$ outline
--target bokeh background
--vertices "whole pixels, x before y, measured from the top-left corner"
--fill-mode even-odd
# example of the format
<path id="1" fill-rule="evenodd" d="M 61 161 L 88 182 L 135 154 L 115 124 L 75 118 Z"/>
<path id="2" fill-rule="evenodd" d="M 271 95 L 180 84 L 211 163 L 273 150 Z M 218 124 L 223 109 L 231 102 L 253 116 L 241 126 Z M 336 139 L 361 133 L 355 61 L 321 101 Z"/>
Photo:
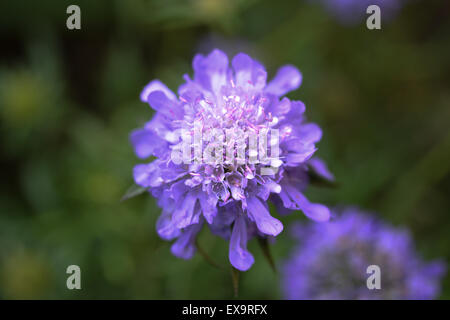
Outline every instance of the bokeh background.
<path id="1" fill-rule="evenodd" d="M 157 238 L 154 226 L 159 210 L 151 197 L 143 196 L 120 203 L 120 198 L 132 183 L 132 166 L 138 162 L 128 141 L 129 132 L 151 118 L 152 110 L 138 99 L 140 91 L 151 79 L 158 78 L 175 90 L 182 82 L 181 74 L 191 73 L 191 59 L 196 52 L 206 53 L 216 47 L 233 54 L 244 50 L 266 65 L 270 78 L 281 64 L 292 63 L 302 71 L 304 80 L 301 88 L 288 96 L 306 102 L 308 118 L 320 124 L 325 132 L 317 154 L 326 160 L 338 181 L 338 188 L 310 188 L 307 193 L 310 199 L 331 205 L 353 204 L 377 213 L 388 222 L 411 229 L 419 252 L 427 260 L 438 258 L 450 261 L 450 1 L 408 0 L 396 17 L 382 23 L 382 31 L 369 31 L 364 22 L 344 25 L 315 1 L 229 0 L 37 1 L 0 1 L 0 148 L 1 152 L 0 227 L 0 299 L 54 298 L 69 299 L 105 298 L 170 299 L 233 298 L 233 290 L 229 269 L 215 269 L 198 255 L 188 262 L 170 255 L 170 244 Z M 241 276 L 239 298 L 280 299 L 279 276 L 272 271 L 256 241 L 248 245 L 256 258 L 255 266 Z M 198 239 L 204 250 L 218 263 L 226 266 L 228 249 L 225 240 L 211 236 L 205 228 Z M 293 243 L 286 230 L 270 248 L 277 265 L 287 257 Z M 72 264 L 80 265 L 82 272 L 82 290 L 67 290 L 65 269 Z M 72 3 L 81 7 L 81 30 L 68 30 L 66 9 Z M 308 221 L 299 213 L 283 218 L 286 225 L 295 220 Z M 447 275 L 441 298 L 450 298 L 450 279 Z"/>

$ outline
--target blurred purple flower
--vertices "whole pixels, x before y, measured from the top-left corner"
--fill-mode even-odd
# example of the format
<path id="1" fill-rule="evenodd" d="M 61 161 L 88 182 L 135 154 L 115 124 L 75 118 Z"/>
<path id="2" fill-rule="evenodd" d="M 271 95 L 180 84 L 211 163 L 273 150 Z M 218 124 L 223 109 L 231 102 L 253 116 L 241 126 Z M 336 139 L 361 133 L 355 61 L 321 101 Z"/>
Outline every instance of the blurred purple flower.
<path id="1" fill-rule="evenodd" d="M 234 267 L 243 271 L 249 269 L 255 260 L 247 248 L 247 240 L 254 236 L 264 237 L 277 236 L 283 229 L 282 223 L 270 214 L 267 202 L 269 198 L 285 210 L 301 210 L 310 218 L 319 221 L 329 220 L 329 210 L 321 204 L 310 203 L 302 193 L 308 184 L 308 170 L 314 170 L 315 174 L 327 179 L 333 178 L 322 161 L 308 162 L 316 150 L 315 144 L 321 139 L 321 129 L 313 123 L 305 123 L 303 102 L 282 98 L 286 93 L 299 87 L 303 77 L 296 67 L 288 65 L 279 69 L 275 77 L 266 84 L 266 71 L 260 63 L 242 53 L 236 55 L 229 66 L 228 56 L 216 49 L 206 56 L 196 55 L 193 61 L 194 77 L 184 76 L 185 82 L 178 88 L 178 96 L 157 80 L 150 82 L 141 93 L 141 100 L 148 103 L 155 111 L 154 117 L 143 128 L 133 131 L 130 138 L 138 157 L 143 158 L 154 156 L 155 160 L 147 164 L 139 164 L 134 167 L 134 181 L 141 187 L 148 188 L 152 195 L 157 198 L 162 211 L 156 227 L 161 238 L 168 240 L 176 239 L 172 247 L 172 254 L 189 260 L 195 252 L 195 239 L 203 224 L 207 225 L 213 233 L 229 240 L 229 260 Z M 234 142 L 247 137 L 240 132 L 258 132 L 275 128 L 279 134 L 276 147 L 269 144 L 271 149 L 278 148 L 279 157 L 270 161 L 270 167 L 277 169 L 270 174 L 261 174 L 267 163 L 239 163 L 234 159 L 215 164 L 196 162 L 195 145 L 190 145 L 188 156 L 194 162 L 177 164 L 172 157 L 174 151 L 183 149 L 184 136 L 198 130 L 207 137 L 218 129 L 227 131 Z M 229 141 L 216 142 L 216 146 L 226 148 Z M 245 157 L 250 157 L 248 147 L 245 151 Z M 206 151 L 203 145 L 199 151 Z"/>
<path id="2" fill-rule="evenodd" d="M 419 258 L 414 248 L 412 238 L 406 230 L 396 229 L 368 215 L 364 214 L 353 208 L 348 208 L 326 223 L 305 226 L 297 225 L 293 228 L 296 237 L 301 243 L 294 251 L 291 257 L 285 264 L 283 270 L 283 289 L 285 298 L 290 299 L 433 299 L 440 293 L 440 282 L 445 273 L 446 268 L 444 263 L 437 261 L 426 263 Z M 367 279 L 370 275 L 365 272 L 370 265 L 378 265 L 381 271 L 381 289 L 368 290 L 366 283 Z"/>
<path id="3" fill-rule="evenodd" d="M 371 5 L 376 5 L 380 7 L 381 11 L 381 16 L 382 18 L 392 19 L 403 5 L 404 0 L 311 0 L 309 1 L 321 2 L 325 6 L 327 10 L 344 24 L 351 24 L 358 23 L 364 20 L 364 18 L 368 16 L 366 12 L 367 8 Z"/>

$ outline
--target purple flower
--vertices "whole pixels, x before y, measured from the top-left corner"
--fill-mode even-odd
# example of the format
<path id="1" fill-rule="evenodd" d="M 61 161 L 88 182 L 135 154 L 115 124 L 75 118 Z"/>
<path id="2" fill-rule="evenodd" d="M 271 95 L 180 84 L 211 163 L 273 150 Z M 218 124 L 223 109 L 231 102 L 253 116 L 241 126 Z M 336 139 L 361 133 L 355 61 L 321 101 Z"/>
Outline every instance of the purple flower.
<path id="1" fill-rule="evenodd" d="M 412 239 L 406 230 L 396 229 L 383 223 L 368 215 L 364 214 L 353 208 L 348 208 L 327 223 L 304 226 L 297 225 L 294 229 L 296 238 L 300 241 L 300 245 L 295 249 L 291 257 L 285 264 L 283 270 L 283 286 L 285 298 L 290 299 L 434 299 L 440 292 L 440 281 L 445 272 L 445 265 L 441 262 L 426 263 L 418 257 L 413 245 Z M 367 279 L 372 274 L 367 274 L 367 268 L 372 265 L 380 267 L 381 283 L 381 289 L 368 290 Z"/>
<path id="2" fill-rule="evenodd" d="M 358 23 L 369 15 L 365 12 L 370 5 L 376 5 L 380 7 L 381 13 L 381 19 L 385 18 L 392 19 L 402 7 L 404 0 L 309 0 L 312 1 L 320 1 L 325 6 L 328 11 L 343 23 L 348 24 Z"/>
<path id="3" fill-rule="evenodd" d="M 195 252 L 195 239 L 204 224 L 215 234 L 229 240 L 229 260 L 234 267 L 243 271 L 249 269 L 255 260 L 247 248 L 247 240 L 254 236 L 264 237 L 277 236 L 283 229 L 282 223 L 270 214 L 267 202 L 269 198 L 284 211 L 301 210 L 310 218 L 319 221 L 327 221 L 330 213 L 325 206 L 311 202 L 302 194 L 308 183 L 308 171 L 327 179 L 333 178 L 322 161 L 311 158 L 317 149 L 315 144 L 321 139 L 321 129 L 315 124 L 305 122 L 304 103 L 283 97 L 286 93 L 299 87 L 302 80 L 301 73 L 294 67 L 289 65 L 281 68 L 270 82 L 266 83 L 267 72 L 259 62 L 242 53 L 236 55 L 229 66 L 228 57 L 218 49 L 206 56 L 196 55 L 193 61 L 194 77 L 184 76 L 185 82 L 179 87 L 177 96 L 158 80 L 151 81 L 141 93 L 141 100 L 148 103 L 155 111 L 155 115 L 143 128 L 133 131 L 130 138 L 138 157 L 143 159 L 153 155 L 156 159 L 149 163 L 136 165 L 134 169 L 134 179 L 137 185 L 148 189 L 157 200 L 162 212 L 156 227 L 161 238 L 175 241 L 172 247 L 172 254 L 188 260 Z"/>

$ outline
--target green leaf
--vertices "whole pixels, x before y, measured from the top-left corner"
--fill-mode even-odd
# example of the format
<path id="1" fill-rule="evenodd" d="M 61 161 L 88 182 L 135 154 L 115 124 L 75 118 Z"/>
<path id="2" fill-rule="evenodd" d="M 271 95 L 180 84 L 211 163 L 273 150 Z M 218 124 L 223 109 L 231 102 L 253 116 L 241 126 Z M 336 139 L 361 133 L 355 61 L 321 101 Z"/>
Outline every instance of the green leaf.
<path id="1" fill-rule="evenodd" d="M 121 199 L 121 201 L 124 201 L 142 194 L 148 190 L 148 188 L 145 188 L 134 184 L 129 188 L 125 194 Z"/>
<path id="2" fill-rule="evenodd" d="M 274 273 L 277 273 L 277 269 L 270 251 L 270 247 L 267 238 L 259 237 L 258 238 L 258 242 L 263 252 L 264 256 L 271 267 Z"/>

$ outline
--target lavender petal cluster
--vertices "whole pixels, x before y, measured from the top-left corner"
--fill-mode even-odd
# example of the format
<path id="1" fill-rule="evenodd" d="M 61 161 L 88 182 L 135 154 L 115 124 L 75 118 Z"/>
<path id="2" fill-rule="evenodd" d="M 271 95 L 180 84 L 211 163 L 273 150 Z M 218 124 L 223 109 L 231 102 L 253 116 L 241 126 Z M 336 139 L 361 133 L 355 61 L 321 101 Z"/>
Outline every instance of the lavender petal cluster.
<path id="1" fill-rule="evenodd" d="M 328 221 L 330 214 L 325 205 L 310 202 L 303 193 L 308 184 L 308 172 L 313 172 L 327 179 L 334 178 L 319 158 L 312 158 L 317 149 L 316 144 L 322 137 L 320 126 L 305 121 L 305 105 L 300 101 L 293 101 L 283 96 L 290 91 L 297 89 L 302 81 L 302 76 L 298 69 L 290 65 L 282 66 L 272 80 L 268 82 L 265 67 L 244 53 L 235 55 L 230 63 L 226 54 L 216 49 L 206 56 L 199 54 L 193 58 L 193 78 L 186 75 L 176 94 L 158 80 L 153 80 L 143 89 L 140 98 L 155 111 L 153 118 L 142 128 L 134 130 L 131 134 L 130 139 L 137 156 L 142 159 L 154 157 L 152 162 L 135 165 L 133 172 L 135 183 L 149 191 L 157 199 L 162 211 L 155 228 L 162 239 L 175 240 L 170 250 L 176 257 L 190 259 L 196 251 L 195 240 L 200 230 L 206 226 L 215 234 L 229 240 L 229 260 L 234 267 L 243 271 L 248 270 L 254 262 L 253 256 L 247 249 L 247 241 L 253 237 L 276 237 L 283 229 L 283 224 L 269 213 L 268 200 L 288 211 L 300 210 L 311 219 L 318 221 Z M 248 138 L 249 133 L 259 134 L 271 130 L 277 132 L 276 143 L 272 143 L 275 136 L 269 135 L 269 151 L 277 151 L 277 156 L 259 161 L 248 147 L 240 151 L 244 158 L 254 157 L 252 162 L 238 160 L 237 151 L 227 155 L 224 161 L 214 162 L 205 162 L 198 159 L 211 145 L 217 150 L 242 141 L 249 143 Z M 201 143 L 186 139 L 195 134 L 199 131 L 206 140 Z M 191 161 L 175 161 L 173 154 L 181 153 Z M 217 139 L 218 131 L 226 132 L 226 139 Z M 263 173 L 267 166 L 275 170 Z M 191 142 L 186 152 L 186 140 Z"/>
<path id="2" fill-rule="evenodd" d="M 424 299 L 431 299 L 436 298 L 440 291 L 440 282 L 445 272 L 445 263 L 438 261 L 426 263 L 417 254 L 411 237 L 406 230 L 395 228 L 355 208 L 347 208 L 341 212 L 334 214 L 331 220 L 323 224 L 305 225 L 298 225 L 293 228 L 294 233 L 300 243 L 284 266 L 282 283 L 285 299 Z M 368 266 L 378 266 L 380 271 L 380 288 L 369 288 L 366 283 L 371 273 L 367 274 Z"/>

